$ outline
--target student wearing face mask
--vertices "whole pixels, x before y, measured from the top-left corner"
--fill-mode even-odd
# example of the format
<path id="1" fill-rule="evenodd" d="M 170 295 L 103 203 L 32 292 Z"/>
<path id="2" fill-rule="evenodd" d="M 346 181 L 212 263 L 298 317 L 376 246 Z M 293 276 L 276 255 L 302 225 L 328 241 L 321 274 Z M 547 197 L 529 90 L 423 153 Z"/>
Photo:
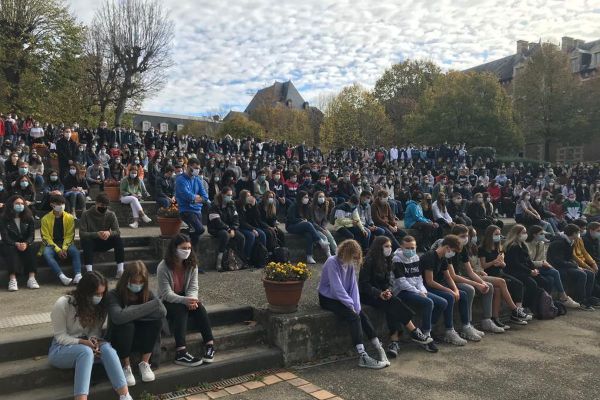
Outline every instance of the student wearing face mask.
<path id="1" fill-rule="evenodd" d="M 417 329 L 412 321 L 414 313 L 400 298 L 394 295 L 392 284 L 392 273 L 393 269 L 392 260 L 392 246 L 390 240 L 382 235 L 374 239 L 368 251 L 359 275 L 359 289 L 361 302 L 383 310 L 385 314 L 390 335 L 390 342 L 387 353 L 394 358 L 398 355 L 400 334 L 403 325 L 409 333 L 412 340 L 420 345 L 426 345 L 434 341 Z"/>
<path id="2" fill-rule="evenodd" d="M 136 156 L 131 157 L 131 161 L 125 169 L 125 175 L 128 176 L 132 172 L 136 172 L 140 182 L 143 197 L 151 197 L 147 190 L 144 182 L 145 172 L 144 167 L 142 164 L 138 155 L 134 155 Z"/>
<path id="3" fill-rule="evenodd" d="M 105 252 L 111 249 L 114 249 L 115 260 L 117 268 L 117 280 L 122 275 L 124 266 L 124 248 L 120 233 L 118 221 L 114 211 L 108 210 L 109 200 L 105 193 L 99 193 L 95 200 L 95 205 L 84 211 L 79 222 L 79 233 L 81 241 L 81 246 L 83 250 L 83 258 L 85 267 L 88 272 L 93 270 L 94 252 Z"/>
<path id="4" fill-rule="evenodd" d="M 250 260 L 255 246 L 259 243 L 266 248 L 266 235 L 263 229 L 264 224 L 261 220 L 259 211 L 256 203 L 256 199 L 248 190 L 242 190 L 236 203 L 236 207 L 239 217 L 240 230 L 245 238 L 245 252 L 246 260 Z"/>
<path id="5" fill-rule="evenodd" d="M 587 231 L 582 237 L 584 244 L 585 249 L 596 263 L 596 264 L 600 264 L 600 222 L 590 222 L 587 226 Z M 598 274 L 596 279 L 598 282 Z"/>
<path id="6" fill-rule="evenodd" d="M 184 234 L 178 234 L 171 239 L 165 254 L 165 257 L 157 267 L 157 274 L 159 298 L 163 301 L 167 311 L 167 317 L 171 333 L 175 339 L 176 353 L 175 364 L 190 367 L 198 366 L 204 363 L 213 363 L 215 351 L 213 334 L 209 318 L 203 303 L 199 298 L 198 273 L 197 261 L 190 238 Z M 195 357 L 187 351 L 186 346 L 187 323 L 190 317 L 199 328 L 206 348 L 203 357 Z"/>
<path id="7" fill-rule="evenodd" d="M 311 222 L 311 212 L 310 199 L 307 192 L 299 191 L 297 194 L 296 200 L 288 209 L 286 221 L 286 231 L 289 233 L 304 236 L 306 243 L 306 258 L 308 265 L 317 263 L 313 257 L 313 246 L 316 244 L 320 245 L 325 252 L 329 251 L 329 242 L 321 237 L 313 222 Z"/>
<path id="8" fill-rule="evenodd" d="M 362 266 L 362 251 L 360 245 L 355 240 L 345 240 L 339 245 L 337 255 L 328 258 L 323 267 L 318 289 L 320 307 L 332 312 L 349 324 L 353 344 L 359 356 L 359 367 L 374 369 L 380 369 L 390 366 L 386 354 L 371 322 L 362 309 L 358 284 L 356 277 L 356 271 Z M 379 360 L 370 357 L 365 350 L 363 339 L 363 335 L 369 339 L 377 351 Z"/>
<path id="9" fill-rule="evenodd" d="M 324 248 L 325 252 L 328 257 L 333 254 L 336 254 L 337 249 L 337 245 L 336 241 L 328 227 L 329 226 L 329 222 L 328 218 L 333 207 L 333 200 L 327 198 L 325 193 L 321 191 L 316 191 L 313 197 L 311 208 L 310 220 L 320 236 L 321 236 L 321 242 L 327 241 L 329 244 L 329 248 Z"/>
<path id="10" fill-rule="evenodd" d="M 219 242 L 216 267 L 219 272 L 224 271 L 222 266 L 224 254 L 229 247 L 233 248 L 237 255 L 243 258 L 244 254 L 245 238 L 239 229 L 239 215 L 236 209 L 235 203 L 233 200 L 233 193 L 232 189 L 228 187 L 224 187 L 222 191 L 216 196 L 215 200 L 211 205 L 208 212 L 208 231 L 210 235 L 217 238 Z"/>
<path id="11" fill-rule="evenodd" d="M 39 286 L 35 278 L 37 261 L 36 263 L 35 251 L 32 247 L 35 233 L 34 221 L 31 210 L 26 204 L 26 200 L 17 194 L 8 199 L 3 209 L 3 215 L 0 221 L 0 236 L 3 247 L 2 251 L 5 258 L 9 278 L 8 291 L 18 291 L 17 274 L 28 274 L 27 287 L 31 289 L 38 289 Z"/>
<path id="12" fill-rule="evenodd" d="M 58 155 L 59 165 L 59 171 L 61 179 L 66 178 L 69 172 L 69 167 L 75 163 L 76 158 L 78 151 L 78 146 L 76 142 L 72 138 L 72 133 L 70 128 L 66 128 L 63 130 L 62 137 L 56 142 L 56 150 Z"/>
<path id="13" fill-rule="evenodd" d="M 266 235 L 267 239 L 267 249 L 271 254 L 275 248 L 285 246 L 285 233 L 278 227 L 277 214 L 277 205 L 275 197 L 275 193 L 271 191 L 267 191 L 263 196 L 262 200 L 259 205 L 259 211 L 261 224 L 262 228 Z"/>
<path id="14" fill-rule="evenodd" d="M 162 320 L 167 314 L 164 304 L 149 288 L 148 271 L 144 263 L 138 260 L 127 264 L 121 277 L 117 283 L 116 288 L 109 291 L 106 298 L 108 317 L 108 328 L 106 337 L 118 354 L 128 386 L 134 386 L 136 382 L 131 366 L 130 359 L 131 353 L 140 353 L 141 357 L 138 367 L 143 382 L 155 381 L 155 376 L 150 366 L 152 353 L 158 343 L 162 326 Z"/>
<path id="15" fill-rule="evenodd" d="M 69 174 L 63 181 L 65 188 L 65 198 L 67 199 L 66 210 L 70 213 L 77 219 L 77 212 L 82 212 L 85 208 L 85 202 L 89 187 L 87 180 L 85 176 L 86 172 L 84 168 L 74 164 L 69 167 Z"/>
<path id="16" fill-rule="evenodd" d="M 39 255 L 42 255 L 54 274 L 56 275 L 63 285 L 67 286 L 72 283 L 77 284 L 81 279 L 81 259 L 79 250 L 75 245 L 75 226 L 74 217 L 65 211 L 65 200 L 63 196 L 57 195 L 52 195 L 49 200 L 52 211 L 45 215 L 41 221 L 41 229 L 42 245 L 39 251 Z M 63 272 L 58 262 L 71 257 L 74 277 L 72 279 L 67 277 Z"/>
<path id="17" fill-rule="evenodd" d="M 84 275 L 78 284 L 76 289 L 58 299 L 55 304 L 51 313 L 51 319 L 54 335 L 48 357 L 49 363 L 54 367 L 62 369 L 75 369 L 74 392 L 74 400 L 88 400 L 92 368 L 97 361 L 102 364 L 114 389 L 119 396 L 119 400 L 132 400 L 128 390 L 127 382 L 120 364 L 118 355 L 110 343 L 101 338 L 102 328 L 107 315 L 105 295 L 108 288 L 108 281 L 99 273 L 94 271 Z"/>
<path id="18" fill-rule="evenodd" d="M 336 207 L 334 215 L 335 221 L 334 225 L 340 235 L 346 239 L 353 239 L 360 243 L 365 252 L 370 244 L 371 232 L 361 221 L 359 208 L 359 199 L 357 195 L 352 195 L 349 200 Z"/>
<path id="19" fill-rule="evenodd" d="M 130 205 L 133 217 L 133 222 L 128 226 L 136 230 L 139 226 L 140 217 L 144 223 L 149 223 L 153 220 L 145 214 L 140 202 L 143 197 L 143 191 L 141 181 L 138 176 L 138 172 L 135 170 L 131 170 L 127 176 L 122 179 L 120 185 L 121 203 Z"/>
<path id="20" fill-rule="evenodd" d="M 204 233 L 205 229 L 202 223 L 202 210 L 204 205 L 210 206 L 210 202 L 202 180 L 200 178 L 200 163 L 198 159 L 193 158 L 188 161 L 186 172 L 176 177 L 175 184 L 175 196 L 179 209 L 180 217 L 190 228 L 190 234 L 194 247 L 198 243 L 200 236 Z"/>
<path id="21" fill-rule="evenodd" d="M 256 179 L 253 184 L 253 194 L 258 198 L 262 198 L 270 189 L 269 183 L 267 179 L 268 173 L 267 169 L 262 169 L 259 173 Z"/>
<path id="22" fill-rule="evenodd" d="M 25 201 L 26 205 L 34 210 L 37 195 L 37 191 L 36 191 L 32 181 L 30 180 L 28 176 L 25 175 L 20 177 L 14 182 L 14 186 L 12 190 L 12 195 L 17 195 L 22 197 Z M 34 215 L 35 219 L 39 219 L 38 217 Z"/>
<path id="23" fill-rule="evenodd" d="M 580 228 L 574 224 L 568 224 L 565 228 L 563 232 L 556 236 L 548 246 L 547 257 L 549 263 L 560 272 L 562 282 L 568 282 L 567 292 L 576 301 L 580 304 L 582 309 L 593 311 L 596 301 L 593 297 L 593 293 L 595 281 L 595 274 L 592 270 L 581 268 L 574 259 L 574 249 L 575 243 L 580 237 Z"/>
<path id="24" fill-rule="evenodd" d="M 112 158 L 109 164 L 109 176 L 113 179 L 117 181 L 121 181 L 126 175 L 125 174 L 125 166 L 123 165 L 121 157 L 119 156 L 120 157 Z"/>

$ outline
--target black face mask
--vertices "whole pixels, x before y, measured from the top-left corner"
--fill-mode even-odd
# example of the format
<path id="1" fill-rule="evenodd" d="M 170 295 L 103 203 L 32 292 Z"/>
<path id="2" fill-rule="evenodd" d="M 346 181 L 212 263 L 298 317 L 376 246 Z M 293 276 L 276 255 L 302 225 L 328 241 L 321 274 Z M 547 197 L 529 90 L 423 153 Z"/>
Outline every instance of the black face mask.
<path id="1" fill-rule="evenodd" d="M 105 213 L 107 211 L 108 207 L 97 207 L 98 212 L 103 213 Z"/>

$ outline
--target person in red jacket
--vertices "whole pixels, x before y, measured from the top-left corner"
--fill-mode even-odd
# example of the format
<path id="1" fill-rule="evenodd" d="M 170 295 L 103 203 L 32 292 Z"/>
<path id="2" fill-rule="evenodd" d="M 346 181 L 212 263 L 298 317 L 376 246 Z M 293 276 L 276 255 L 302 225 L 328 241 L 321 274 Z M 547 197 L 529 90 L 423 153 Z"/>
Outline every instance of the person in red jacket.
<path id="1" fill-rule="evenodd" d="M 490 183 L 487 189 L 488 194 L 489 192 L 491 202 L 496 210 L 498 210 L 502 196 L 502 193 L 500 185 L 493 179 Z"/>

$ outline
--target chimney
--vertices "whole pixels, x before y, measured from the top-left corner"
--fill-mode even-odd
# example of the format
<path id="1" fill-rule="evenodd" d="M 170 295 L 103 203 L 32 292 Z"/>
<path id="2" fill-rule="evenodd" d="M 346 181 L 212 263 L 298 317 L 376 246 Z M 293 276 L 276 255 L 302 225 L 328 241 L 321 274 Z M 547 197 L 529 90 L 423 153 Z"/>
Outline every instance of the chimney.
<path id="1" fill-rule="evenodd" d="M 572 37 L 564 36 L 561 41 L 561 49 L 564 51 L 568 51 L 572 50 L 575 46 L 575 41 Z"/>
<path id="2" fill-rule="evenodd" d="M 585 42 L 584 40 L 576 39 L 574 41 L 574 48 L 578 48 L 584 44 Z"/>
<path id="3" fill-rule="evenodd" d="M 517 43 L 517 54 L 522 54 L 529 49 L 529 45 L 528 41 L 524 40 L 518 40 Z"/>

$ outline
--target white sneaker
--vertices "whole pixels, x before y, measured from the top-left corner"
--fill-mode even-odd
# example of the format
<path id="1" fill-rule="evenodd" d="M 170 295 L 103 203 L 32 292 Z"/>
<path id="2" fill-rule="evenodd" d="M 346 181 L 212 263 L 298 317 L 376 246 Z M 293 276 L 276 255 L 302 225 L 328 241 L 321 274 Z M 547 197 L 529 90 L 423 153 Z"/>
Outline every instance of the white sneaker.
<path id="1" fill-rule="evenodd" d="M 381 362 L 385 364 L 387 365 L 385 366 L 390 366 L 391 364 L 387 357 L 385 349 L 382 346 L 380 342 L 380 346 L 376 348 L 376 350 L 378 353 L 380 361 Z"/>
<path id="2" fill-rule="evenodd" d="M 481 322 L 482 329 L 485 331 L 495 333 L 503 333 L 506 331 L 501 327 L 497 326 L 491 319 L 483 319 Z"/>
<path id="3" fill-rule="evenodd" d="M 473 330 L 476 334 L 482 338 L 485 336 L 485 332 L 482 331 L 477 329 L 472 325 L 470 325 Z"/>
<path id="4" fill-rule="evenodd" d="M 125 376 L 127 384 L 128 387 L 135 386 L 136 382 L 135 378 L 132 371 L 131 366 L 125 366 L 127 367 L 123 367 L 123 372 Z"/>
<path id="5" fill-rule="evenodd" d="M 481 341 L 481 336 L 478 335 L 475 330 L 471 325 L 464 327 L 460 335 L 461 338 L 471 341 L 477 342 Z"/>
<path id="6" fill-rule="evenodd" d="M 17 280 L 15 279 L 10 279 L 9 282 L 8 287 L 8 291 L 12 292 L 17 291 L 18 291 L 18 287 Z"/>
<path id="7" fill-rule="evenodd" d="M 33 277 L 31 278 L 29 278 L 27 282 L 27 287 L 30 289 L 39 289 L 40 287 L 35 278 Z"/>
<path id="8" fill-rule="evenodd" d="M 374 359 L 369 356 L 369 355 L 365 353 L 361 355 L 360 354 L 358 366 L 364 368 L 377 369 L 381 369 L 387 367 L 388 364 L 386 364 L 380 361 Z"/>
<path id="9" fill-rule="evenodd" d="M 581 306 L 580 305 L 579 303 L 574 301 L 573 299 L 568 296 L 567 295 L 567 299 L 561 302 L 566 306 L 564 307 L 570 308 L 577 309 Z"/>
<path id="10" fill-rule="evenodd" d="M 144 223 L 148 223 L 152 222 L 152 219 L 150 218 L 146 215 L 145 214 L 142 218 L 142 220 Z"/>
<path id="11" fill-rule="evenodd" d="M 467 344 L 467 341 L 459 336 L 457 332 L 453 329 L 449 330 L 447 330 L 443 338 L 444 342 L 458 346 L 463 346 Z"/>
<path id="12" fill-rule="evenodd" d="M 121 395 L 119 396 L 119 400 L 133 400 L 133 399 L 129 393 L 125 395 Z"/>
<path id="13" fill-rule="evenodd" d="M 134 223 L 129 224 L 129 227 L 133 229 L 137 229 L 139 227 L 139 223 L 136 221 L 132 222 Z"/>
<path id="14" fill-rule="evenodd" d="M 82 275 L 83 274 L 79 273 L 75 275 L 73 279 L 72 283 L 76 285 L 77 284 L 78 284 L 82 277 Z"/>
<path id="15" fill-rule="evenodd" d="M 72 283 L 73 279 L 69 278 L 63 274 L 62 273 L 59 277 L 59 278 L 61 282 L 64 286 L 68 286 Z"/>
<path id="16" fill-rule="evenodd" d="M 306 260 L 307 264 L 316 264 L 316 262 L 314 258 L 312 257 L 314 256 L 308 256 L 307 254 Z"/>
<path id="17" fill-rule="evenodd" d="M 151 368 L 150 364 L 147 363 L 143 361 L 138 364 L 142 379 L 143 382 L 150 382 L 155 380 L 155 375 Z"/>

